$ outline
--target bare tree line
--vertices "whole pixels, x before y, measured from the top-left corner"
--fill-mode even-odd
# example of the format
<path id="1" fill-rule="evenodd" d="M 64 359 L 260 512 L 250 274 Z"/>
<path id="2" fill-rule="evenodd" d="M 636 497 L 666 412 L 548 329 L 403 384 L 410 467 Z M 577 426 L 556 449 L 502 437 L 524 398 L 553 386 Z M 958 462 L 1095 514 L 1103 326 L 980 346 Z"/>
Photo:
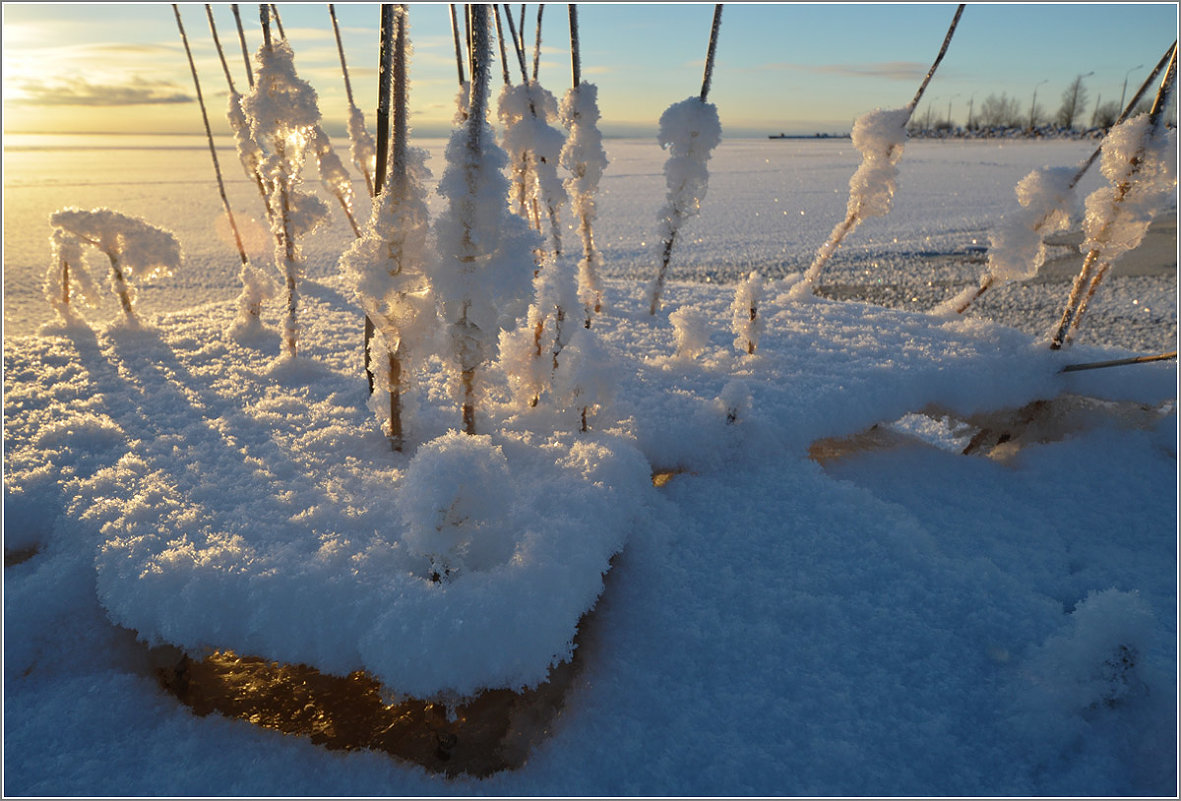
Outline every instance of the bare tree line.
<path id="1" fill-rule="evenodd" d="M 952 118 L 950 103 L 944 108 L 937 97 L 922 112 L 915 114 L 911 122 L 911 132 L 926 131 L 952 132 L 958 128 L 967 131 L 1001 129 L 1033 131 L 1050 127 L 1063 131 L 1072 131 L 1110 128 L 1120 116 L 1122 99 L 1104 99 L 1097 95 L 1093 104 L 1085 82 L 1086 75 L 1079 75 L 1062 91 L 1057 109 L 1051 113 L 1038 98 L 1036 87 L 1029 102 L 1005 93 L 989 93 L 979 104 L 969 101 L 967 119 L 958 125 Z M 1132 116 L 1148 112 L 1152 104 L 1151 98 L 1144 98 L 1134 110 Z M 1176 119 L 1176 106 L 1174 101 L 1169 117 Z"/>

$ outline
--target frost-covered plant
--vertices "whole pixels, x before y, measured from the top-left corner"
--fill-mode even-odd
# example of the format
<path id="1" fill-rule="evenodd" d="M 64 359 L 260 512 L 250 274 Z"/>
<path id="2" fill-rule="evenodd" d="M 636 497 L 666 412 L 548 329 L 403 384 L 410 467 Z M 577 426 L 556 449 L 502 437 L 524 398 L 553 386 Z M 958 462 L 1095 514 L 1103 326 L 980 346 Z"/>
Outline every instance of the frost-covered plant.
<path id="1" fill-rule="evenodd" d="M 361 235 L 353 212 L 354 194 L 351 179 L 341 160 L 335 151 L 328 136 L 318 124 L 313 129 L 313 145 L 322 185 L 338 200 L 356 237 Z"/>
<path id="2" fill-rule="evenodd" d="M 1150 115 L 1140 115 L 1113 128 L 1103 142 L 1101 170 L 1110 184 L 1094 191 L 1086 198 L 1082 248 L 1087 254 L 1080 272 L 1075 279 L 1062 316 L 1051 337 L 1051 348 L 1059 348 L 1067 339 L 1067 332 L 1077 327 L 1091 297 L 1116 260 L 1139 245 L 1153 220 L 1174 199 L 1177 182 L 1177 155 L 1176 132 L 1168 130 Z M 1169 74 L 1176 74 L 1174 61 Z"/>
<path id="3" fill-rule="evenodd" d="M 565 180 L 565 187 L 570 199 L 572 212 L 577 220 L 583 254 L 578 266 L 578 295 L 585 308 L 585 326 L 590 327 L 592 315 L 603 310 L 603 291 L 599 274 L 603 259 L 593 240 L 593 223 L 597 214 L 596 199 L 599 182 L 608 164 L 598 125 L 600 114 L 597 102 L 597 86 L 582 81 L 566 92 L 559 108 L 559 117 L 569 133 L 560 155 L 560 163 L 571 173 Z"/>
<path id="4" fill-rule="evenodd" d="M 502 124 L 502 146 L 508 155 L 513 166 L 513 179 L 508 198 L 518 214 L 528 219 L 531 214 L 539 230 L 543 211 L 549 222 L 550 250 L 555 259 L 561 255 L 560 207 L 567 201 L 566 191 L 557 171 L 565 141 L 563 134 L 549 123 L 558 115 L 557 102 L 553 95 L 535 82 L 503 87 L 497 111 Z"/>
<path id="5" fill-rule="evenodd" d="M 584 432 L 590 429 L 590 419 L 614 401 L 619 382 L 616 365 L 594 331 L 581 326 L 575 328 L 570 340 L 562 352 L 562 357 L 553 377 L 553 394 L 562 409 L 577 411 L 579 418 L 579 430 Z"/>
<path id="6" fill-rule="evenodd" d="M 1069 226 L 1075 204 L 1074 188 L 1080 173 L 1076 168 L 1043 168 L 1033 170 L 1018 182 L 1015 191 L 1020 208 L 1005 217 L 990 236 L 987 267 L 978 287 L 969 287 L 936 309 L 935 314 L 961 313 L 978 297 L 990 288 L 1009 282 L 1029 280 L 1035 276 L 1046 259 L 1045 237 Z"/>
<path id="7" fill-rule="evenodd" d="M 1048 638 L 1032 658 L 1030 670 L 1044 695 L 1038 700 L 1050 713 L 1078 715 L 1094 710 L 1120 706 L 1147 692 L 1150 685 L 1144 680 L 1151 672 L 1144 668 L 1152 647 L 1153 611 L 1138 593 L 1111 589 L 1103 592 L 1092 592 L 1076 606 L 1064 630 Z"/>
<path id="8" fill-rule="evenodd" d="M 791 288 L 790 297 L 798 300 L 812 293 L 821 271 L 846 237 L 867 217 L 887 215 L 891 209 L 893 195 L 896 189 L 897 167 L 907 135 L 907 124 L 947 51 L 966 4 L 959 4 L 937 55 L 912 100 L 904 108 L 884 110 L 879 108 L 855 120 L 851 135 L 852 142 L 862 155 L 862 162 L 850 180 L 846 217 L 836 225 L 825 243 L 821 246 L 801 281 Z"/>
<path id="9" fill-rule="evenodd" d="M 860 117 L 855 121 L 851 134 L 852 143 L 862 155 L 862 161 L 850 180 L 846 217 L 835 227 L 817 253 L 801 281 L 792 288 L 792 297 L 799 298 L 811 292 L 822 270 L 845 238 L 865 219 L 875 216 L 884 216 L 890 212 L 897 181 L 897 165 L 901 158 L 907 134 L 906 128 L 913 110 L 912 105 L 898 109 L 877 109 Z"/>
<path id="10" fill-rule="evenodd" d="M 315 196 L 301 191 L 301 175 L 309 147 L 313 146 L 320 117 L 315 89 L 296 75 L 293 50 L 286 41 L 272 41 L 264 25 L 264 43 L 255 54 L 256 80 L 251 92 L 242 101 L 242 108 L 250 127 L 251 138 L 263 157 L 259 167 L 272 214 L 271 227 L 276 239 L 275 262 L 285 281 L 287 310 L 284 327 L 284 351 L 289 357 L 297 356 L 299 284 L 303 269 L 299 238 L 311 232 L 327 218 L 328 208 Z"/>
<path id="11" fill-rule="evenodd" d="M 70 303 L 76 298 L 91 304 L 97 299 L 98 292 L 83 262 L 83 242 L 76 236 L 61 228 L 55 228 L 50 237 L 51 257 L 43 288 L 46 299 L 62 318 L 68 321 L 70 316 Z"/>
<path id="12" fill-rule="evenodd" d="M 746 418 L 753 406 L 752 394 L 746 382 L 740 379 L 733 379 L 726 384 L 721 392 L 714 402 L 714 407 L 724 415 L 727 424 L 733 425 Z"/>
<path id="13" fill-rule="evenodd" d="M 434 582 L 452 582 L 465 573 L 488 571 L 509 561 L 515 549 L 517 533 L 511 505 L 513 479 L 505 453 L 486 436 L 470 436 L 453 431 L 420 447 L 408 465 L 396 502 L 404 526 L 402 540 L 407 550 L 424 560 L 423 577 Z"/>
<path id="14" fill-rule="evenodd" d="M 451 354 L 458 378 L 452 390 L 461 403 L 465 432 L 475 434 L 475 410 L 482 392 L 480 368 L 496 358 L 500 329 L 512 327 L 525 310 L 533 271 L 533 250 L 540 242 L 522 219 L 510 213 L 505 205 L 508 183 L 502 172 L 508 156 L 496 144 L 486 118 L 490 58 L 487 6 L 472 6 L 473 40 L 476 70 L 472 84 L 471 105 L 466 123 L 453 133 L 445 151 L 446 167 L 438 188 L 447 205 L 434 223 L 439 260 L 433 275 L 441 313 L 451 339 Z"/>
<path id="15" fill-rule="evenodd" d="M 541 395 L 550 389 L 555 371 L 559 368 L 561 355 L 578 325 L 569 313 L 578 305 L 577 290 L 572 269 L 568 262 L 547 258 L 534 280 L 535 301 L 530 305 L 523 327 L 501 333 L 500 346 L 501 352 L 500 359 L 515 397 L 536 407 Z"/>
<path id="16" fill-rule="evenodd" d="M 680 359 L 693 360 L 703 354 L 709 343 L 709 318 L 701 310 L 690 307 L 681 307 L 669 315 L 669 319 L 674 328 L 676 348 L 676 357 Z"/>
<path id="17" fill-rule="evenodd" d="M 181 264 L 181 249 L 179 243 L 171 232 L 152 225 L 141 219 L 106 208 L 98 208 L 88 211 L 67 207 L 50 215 L 50 225 L 64 233 L 61 237 L 55 234 L 54 239 L 62 242 L 57 248 L 58 253 L 76 259 L 79 251 L 74 242 L 90 245 L 107 255 L 111 269 L 111 286 L 119 300 L 127 321 L 135 322 L 134 310 L 135 292 L 129 281 L 133 277 L 146 280 L 169 275 Z"/>
<path id="18" fill-rule="evenodd" d="M 754 354 L 762 331 L 765 326 L 765 320 L 757 314 L 763 293 L 763 280 L 756 271 L 752 271 L 745 280 L 739 283 L 730 309 L 732 318 L 732 329 L 735 335 L 734 344 L 735 348 L 748 354 Z"/>
<path id="19" fill-rule="evenodd" d="M 406 41 L 406 14 L 401 15 L 392 66 L 395 85 L 400 87 L 395 100 L 394 147 L 389 151 L 388 177 L 374 202 L 372 214 L 361 235 L 341 259 L 341 269 L 355 291 L 362 308 L 386 342 L 388 355 L 387 386 L 389 397 L 387 433 L 394 449 L 402 448 L 401 394 L 410 377 L 414 358 L 426 358 L 437 320 L 427 270 L 435 257 L 429 241 L 430 229 L 425 184 L 431 175 L 426 166 L 427 152 L 407 146 Z"/>
<path id="20" fill-rule="evenodd" d="M 708 187 L 708 161 L 721 139 L 722 130 L 716 106 L 700 97 L 691 97 L 669 107 L 660 117 L 658 138 L 662 148 L 670 153 L 664 168 L 667 189 L 666 203 L 658 215 L 658 238 L 660 242 L 660 264 L 657 274 L 648 287 L 649 311 L 654 316 L 660 305 L 664 283 L 677 235 L 685 223 L 698 215 Z"/>

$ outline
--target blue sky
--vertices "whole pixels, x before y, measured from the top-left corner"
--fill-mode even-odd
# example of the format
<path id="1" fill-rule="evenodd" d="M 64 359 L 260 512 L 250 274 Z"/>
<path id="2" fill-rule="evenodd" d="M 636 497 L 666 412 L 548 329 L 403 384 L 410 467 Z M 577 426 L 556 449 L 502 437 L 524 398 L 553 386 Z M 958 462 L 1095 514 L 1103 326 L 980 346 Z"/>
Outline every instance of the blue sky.
<path id="1" fill-rule="evenodd" d="M 728 136 L 847 131 L 855 117 L 876 107 L 899 107 L 909 102 L 937 51 L 955 11 L 955 4 L 847 4 L 729 3 L 724 8 L 712 92 Z M 4 3 L 4 131 L 202 132 L 201 119 L 170 4 L 114 4 Z M 1084 75 L 1090 106 L 1119 99 L 1126 77 L 1129 97 L 1177 35 L 1177 6 L 1173 3 L 969 4 L 944 61 L 916 113 L 962 122 L 990 94 L 1007 94 L 1027 108 L 1034 94 L 1047 114 L 1057 109 L 1063 90 L 1078 75 Z M 699 92 L 713 4 L 580 3 L 579 8 L 584 79 L 598 84 L 604 131 L 610 135 L 650 135 L 666 106 Z M 411 67 L 412 123 L 421 135 L 440 135 L 448 128 L 457 81 L 447 4 L 411 3 L 410 33 L 415 52 Z M 327 5 L 321 3 L 279 3 L 279 10 L 302 76 L 316 87 L 328 130 L 342 130 L 347 106 Z M 371 117 L 376 101 L 378 4 L 337 4 L 357 104 Z M 203 90 L 216 125 L 221 125 L 226 85 L 201 4 L 181 4 L 181 11 L 196 57 Z M 570 85 L 567 5 L 547 4 L 543 16 L 541 82 L 559 97 Z M 236 81 L 244 88 L 245 74 L 229 4 L 217 4 L 213 12 Z M 257 5 L 240 5 L 251 49 L 260 41 Z M 526 6 L 527 38 L 532 48 L 538 15 L 536 4 Z"/>

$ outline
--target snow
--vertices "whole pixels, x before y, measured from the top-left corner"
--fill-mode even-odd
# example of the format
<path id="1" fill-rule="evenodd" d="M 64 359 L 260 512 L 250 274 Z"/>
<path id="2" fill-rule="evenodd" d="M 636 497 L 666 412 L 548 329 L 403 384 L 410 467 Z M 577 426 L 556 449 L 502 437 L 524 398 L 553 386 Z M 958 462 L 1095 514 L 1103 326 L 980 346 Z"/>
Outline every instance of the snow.
<path id="1" fill-rule="evenodd" d="M 800 274 L 846 204 L 846 183 L 859 155 L 848 143 L 724 142 L 711 160 L 711 200 L 681 243 L 664 313 L 649 317 L 644 284 L 652 272 L 650 216 L 663 200 L 662 151 L 654 142 L 606 141 L 611 164 L 596 201 L 606 311 L 567 340 L 549 393 L 534 407 L 514 399 L 507 362 L 488 359 L 480 436 L 463 436 L 444 363 L 423 358 L 406 397 L 406 450 L 391 452 L 365 387 L 356 276 L 340 275 L 339 259 L 355 238 L 339 218 L 306 236 L 300 356 L 279 360 L 283 309 L 268 303 L 253 337 L 233 339 L 239 263 L 233 244 L 212 234 L 220 211 L 203 141 L 177 147 L 174 140 L 134 142 L 130 164 L 94 158 L 94 147 L 6 152 L 5 338 L 4 549 L 24 557 L 5 568 L 5 793 L 13 795 L 1165 795 L 1176 793 L 1176 362 L 1061 374 L 1062 365 L 1164 349 L 1176 339 L 1175 270 L 1109 278 L 1074 346 L 1052 353 L 1040 333 L 1058 312 L 1070 279 L 1049 283 L 1062 250 L 1076 269 L 1081 253 L 1053 243 L 1040 276 L 993 290 L 960 319 L 936 318 L 925 311 L 980 277 L 975 249 L 1013 208 L 1013 187 L 1031 170 L 1079 163 L 1092 143 L 912 143 L 890 216 L 869 220 L 829 266 L 828 281 L 863 295 L 792 302 Z M 561 711 L 521 768 L 484 778 L 447 778 L 377 752 L 338 752 L 220 715 L 198 717 L 158 685 L 144 643 L 228 649 L 344 675 L 364 666 L 395 693 L 452 698 L 482 687 L 533 685 L 570 652 L 581 613 L 595 607 L 579 645 L 581 668 Z M 139 330 L 118 326 L 112 297 L 56 323 L 40 289 L 51 254 L 47 212 L 71 205 L 119 208 L 174 232 L 186 252 L 184 270 L 139 284 Z M 487 289 L 489 331 L 527 319 L 534 237 L 505 208 L 507 160 L 486 134 L 486 207 L 470 228 L 511 278 L 515 306 L 491 306 Z M 1085 425 L 1059 414 L 1056 434 L 1013 441 L 1003 459 L 960 453 L 981 418 L 1041 400 L 1090 399 Z M 421 143 L 446 195 L 427 195 L 436 237 L 455 242 L 467 141 Z M 735 307 L 752 271 L 762 277 L 756 354 L 735 346 Z M 262 215 L 256 186 L 243 177 L 229 185 L 233 205 Z M 888 448 L 846 444 L 875 425 L 896 437 Z M 1079 184 L 1080 195 L 1107 183 L 1097 171 Z M 164 164 L 176 183 L 150 183 Z M 817 457 L 818 442 L 848 449 Z"/>

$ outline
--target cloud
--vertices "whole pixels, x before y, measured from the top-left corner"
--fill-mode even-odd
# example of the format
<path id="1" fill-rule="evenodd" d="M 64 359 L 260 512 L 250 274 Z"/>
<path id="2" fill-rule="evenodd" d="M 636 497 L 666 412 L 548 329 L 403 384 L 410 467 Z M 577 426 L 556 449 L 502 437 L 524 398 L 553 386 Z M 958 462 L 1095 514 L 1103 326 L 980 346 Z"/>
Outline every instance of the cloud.
<path id="1" fill-rule="evenodd" d="M 929 66 L 915 62 L 896 61 L 858 64 L 801 64 L 782 62 L 762 65 L 757 69 L 765 71 L 792 71 L 860 78 L 870 77 L 904 81 L 920 81 L 925 75 Z"/>
<path id="2" fill-rule="evenodd" d="M 11 101 L 19 105 L 32 106 L 80 106 L 101 107 L 184 103 L 193 102 L 194 98 L 169 81 L 150 81 L 140 78 L 134 78 L 128 83 L 117 85 L 91 83 L 87 79 L 79 77 L 45 81 L 38 79 L 24 79 L 17 87 L 20 96 Z"/>

